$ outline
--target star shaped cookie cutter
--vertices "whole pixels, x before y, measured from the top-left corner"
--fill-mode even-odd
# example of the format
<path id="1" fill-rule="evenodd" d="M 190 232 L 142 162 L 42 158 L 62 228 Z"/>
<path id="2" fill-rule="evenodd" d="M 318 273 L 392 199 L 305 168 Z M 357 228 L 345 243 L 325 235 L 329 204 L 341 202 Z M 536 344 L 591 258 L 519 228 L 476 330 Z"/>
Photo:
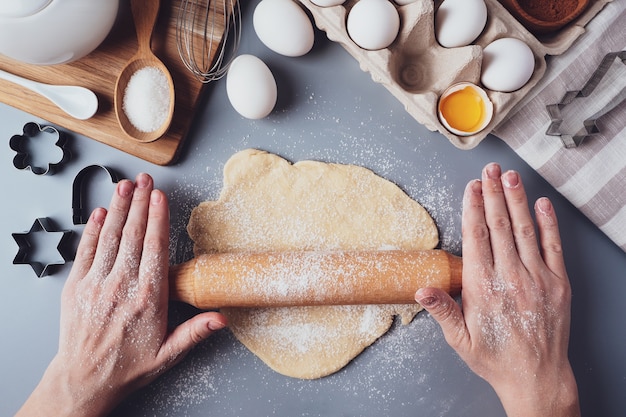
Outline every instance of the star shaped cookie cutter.
<path id="1" fill-rule="evenodd" d="M 563 120 L 561 110 L 577 98 L 590 96 L 594 90 L 606 74 L 616 58 L 620 59 L 626 65 L 626 50 L 616 52 L 607 53 L 598 67 L 581 90 L 567 91 L 559 103 L 551 104 L 547 105 L 546 108 L 551 118 L 551 122 L 546 132 L 546 135 L 553 136 L 560 136 L 561 140 L 565 148 L 574 148 L 579 146 L 585 138 L 599 134 L 600 130 L 597 125 L 596 121 L 615 108 L 626 99 L 626 88 L 622 89 L 614 98 L 601 109 L 590 117 L 583 121 L 583 127 L 576 133 L 572 135 L 559 131 Z"/>
<path id="2" fill-rule="evenodd" d="M 69 261 L 73 260 L 73 255 L 70 250 L 68 243 L 68 239 L 72 232 L 68 230 L 56 230 L 52 221 L 48 218 L 37 218 L 32 225 L 29 231 L 22 233 L 13 233 L 12 235 L 19 248 L 18 252 L 13 261 L 13 264 L 29 264 L 32 268 L 36 275 L 40 278 L 50 274 L 53 268 L 64 264 Z M 61 260 L 45 263 L 35 259 L 33 253 L 37 245 L 35 235 L 42 232 L 47 233 L 63 233 L 56 248 Z"/>
<path id="3" fill-rule="evenodd" d="M 40 175 L 53 174 L 59 167 L 70 159 L 71 153 L 67 145 L 67 136 L 52 126 L 42 126 L 34 122 L 29 122 L 23 126 L 23 134 L 19 135 L 15 135 L 10 138 L 9 145 L 12 150 L 16 152 L 16 156 L 13 159 L 13 164 L 17 169 L 24 170 L 30 169 L 36 175 Z M 55 146 L 61 149 L 62 153 L 61 159 L 55 162 L 48 163 L 45 167 L 33 165 L 31 152 L 26 145 L 29 138 L 34 138 L 44 133 L 51 134 L 56 136 Z"/>

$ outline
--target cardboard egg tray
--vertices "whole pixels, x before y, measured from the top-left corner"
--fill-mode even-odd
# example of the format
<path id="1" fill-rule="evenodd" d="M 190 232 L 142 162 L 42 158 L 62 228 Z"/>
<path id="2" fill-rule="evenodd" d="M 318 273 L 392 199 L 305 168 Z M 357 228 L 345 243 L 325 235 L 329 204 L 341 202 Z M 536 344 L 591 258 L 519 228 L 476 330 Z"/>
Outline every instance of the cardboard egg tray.
<path id="1" fill-rule="evenodd" d="M 478 145 L 497 125 L 503 121 L 511 110 L 541 79 L 546 69 L 546 55 L 559 55 L 566 51 L 585 30 L 584 26 L 611 0 L 593 0 L 585 12 L 562 30 L 540 39 L 533 35 L 496 0 L 485 0 L 488 13 L 487 24 L 480 36 L 471 45 L 457 48 L 445 48 L 439 45 L 435 37 L 434 26 L 434 14 L 443 0 L 418 0 L 403 6 L 396 6 L 400 16 L 400 32 L 389 48 L 373 51 L 362 49 L 351 40 L 346 29 L 347 16 L 351 8 L 358 0 L 347 0 L 342 6 L 320 7 L 308 0 L 299 0 L 311 13 L 318 28 L 326 32 L 328 38 L 341 44 L 359 63 L 362 70 L 370 73 L 373 80 L 384 85 L 405 107 L 408 113 L 430 130 L 440 132 L 450 140 L 452 144 L 461 149 L 470 149 Z M 437 115 L 437 105 L 439 97 L 444 90 L 453 84 L 464 81 L 480 85 L 482 51 L 485 46 L 502 37 L 515 37 L 527 43 L 533 51 L 535 58 L 534 72 L 528 83 L 519 90 L 509 93 L 486 90 L 494 106 L 494 116 L 488 126 L 478 134 L 462 137 L 451 133 L 440 122 Z"/>

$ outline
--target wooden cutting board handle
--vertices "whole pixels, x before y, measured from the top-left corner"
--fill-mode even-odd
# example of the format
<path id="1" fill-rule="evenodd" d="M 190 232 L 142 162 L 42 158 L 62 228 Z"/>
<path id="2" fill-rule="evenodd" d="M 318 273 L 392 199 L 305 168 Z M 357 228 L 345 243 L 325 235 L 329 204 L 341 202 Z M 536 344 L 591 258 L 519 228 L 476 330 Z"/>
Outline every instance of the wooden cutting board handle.
<path id="1" fill-rule="evenodd" d="M 183 264 L 170 267 L 170 299 L 186 302 L 200 309 L 213 309 L 225 307 L 269 307 L 329 305 L 376 304 L 413 304 L 416 290 L 423 287 L 438 287 L 452 294 L 458 293 L 461 288 L 462 259 L 441 250 L 410 251 L 398 250 L 378 251 L 315 252 L 303 251 L 255 253 L 218 253 L 201 255 Z"/>

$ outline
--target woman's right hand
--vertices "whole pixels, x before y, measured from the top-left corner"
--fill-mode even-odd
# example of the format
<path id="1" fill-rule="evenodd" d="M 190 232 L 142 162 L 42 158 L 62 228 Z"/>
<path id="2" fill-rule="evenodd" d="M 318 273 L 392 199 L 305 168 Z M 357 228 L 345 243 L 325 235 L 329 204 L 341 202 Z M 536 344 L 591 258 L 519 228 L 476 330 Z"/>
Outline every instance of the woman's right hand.
<path id="1" fill-rule="evenodd" d="M 447 341 L 472 370 L 491 384 L 498 395 L 509 417 L 525 416 L 576 417 L 580 415 L 576 382 L 568 358 L 571 291 L 563 259 L 556 215 L 549 199 L 541 198 L 535 204 L 535 215 L 539 232 L 537 237 L 533 220 L 529 211 L 527 197 L 518 173 L 509 171 L 502 174 L 498 164 L 489 164 L 483 171 L 482 180 L 471 181 L 465 190 L 462 223 L 463 247 L 463 279 L 462 302 L 460 307 L 446 292 L 430 288 L 419 290 L 415 298 L 439 323 Z"/>

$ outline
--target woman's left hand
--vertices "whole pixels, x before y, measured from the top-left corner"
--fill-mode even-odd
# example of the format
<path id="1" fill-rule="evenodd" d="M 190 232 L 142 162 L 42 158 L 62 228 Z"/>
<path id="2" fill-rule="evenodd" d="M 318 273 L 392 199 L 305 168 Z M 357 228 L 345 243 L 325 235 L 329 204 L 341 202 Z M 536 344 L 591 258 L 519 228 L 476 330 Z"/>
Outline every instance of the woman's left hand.
<path id="1" fill-rule="evenodd" d="M 41 382 L 18 415 L 93 416 L 106 415 L 128 394 L 152 381 L 175 364 L 196 345 L 217 330 L 226 326 L 226 318 L 219 313 L 211 312 L 198 314 L 170 332 L 167 327 L 168 304 L 169 210 L 166 197 L 161 191 L 153 189 L 153 180 L 148 174 L 139 174 L 134 185 L 130 180 L 123 180 L 118 184 L 108 211 L 101 209 L 95 209 L 86 225 L 77 252 L 76 259 L 63 291 L 61 309 L 61 325 L 59 351 L 48 368 Z"/>

